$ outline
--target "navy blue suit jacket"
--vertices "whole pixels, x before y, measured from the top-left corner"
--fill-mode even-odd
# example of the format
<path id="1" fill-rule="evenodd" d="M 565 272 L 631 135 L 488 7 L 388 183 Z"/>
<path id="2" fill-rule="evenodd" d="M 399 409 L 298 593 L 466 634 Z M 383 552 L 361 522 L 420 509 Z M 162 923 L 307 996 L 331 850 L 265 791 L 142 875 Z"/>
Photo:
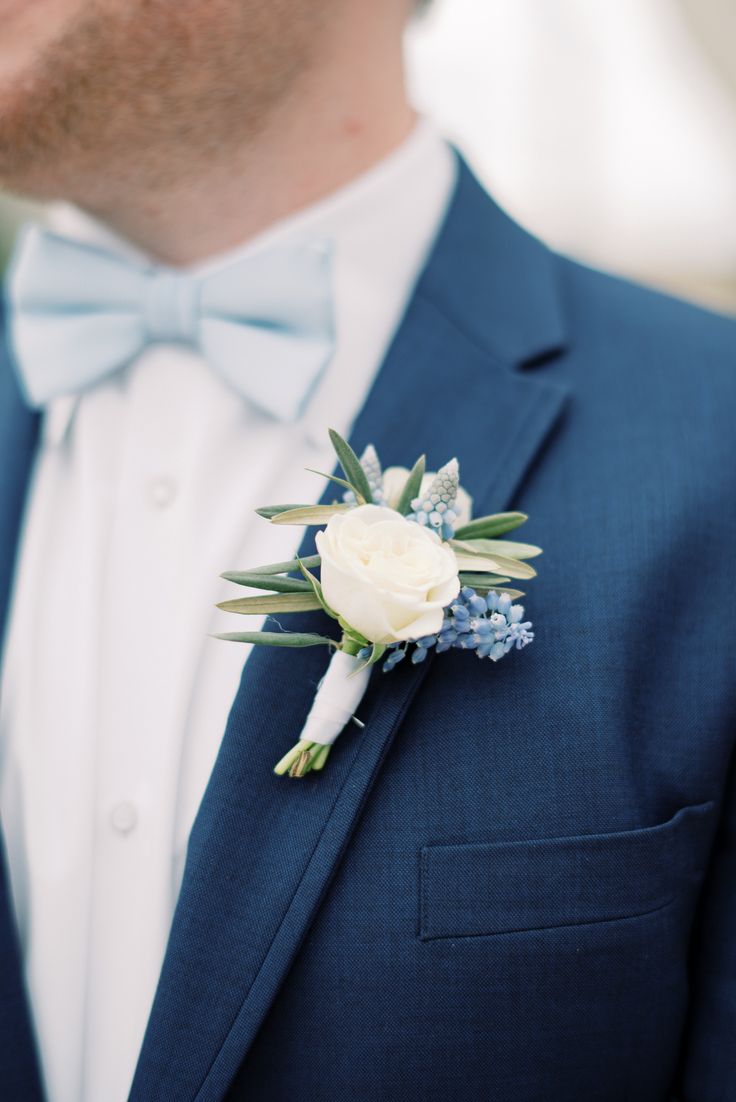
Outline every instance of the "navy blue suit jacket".
<path id="1" fill-rule="evenodd" d="M 406 463 L 425 450 L 432 468 L 456 454 L 478 513 L 516 507 L 531 515 L 524 536 L 546 548 L 525 605 L 538 633 L 533 647 L 494 666 L 457 651 L 374 678 L 361 710 L 367 726 L 340 739 L 323 774 L 295 782 L 274 777 L 271 765 L 297 737 L 326 659 L 321 651 L 258 650 L 247 663 L 210 782 L 192 833 L 180 899 L 131 1095 L 133 1101 L 466 1102 L 734 1102 L 736 1098 L 736 804 L 730 772 L 736 714 L 736 664 L 730 632 L 736 620 L 736 327 L 732 322 L 591 271 L 553 254 L 509 220 L 462 167 L 450 212 L 352 438 L 357 450 L 372 441 L 386 463 Z M 5 361 L 0 372 L 0 617 L 5 614 L 36 431 Z M 0 902 L 0 1097 L 31 1102 L 40 1094 L 7 892 Z"/>

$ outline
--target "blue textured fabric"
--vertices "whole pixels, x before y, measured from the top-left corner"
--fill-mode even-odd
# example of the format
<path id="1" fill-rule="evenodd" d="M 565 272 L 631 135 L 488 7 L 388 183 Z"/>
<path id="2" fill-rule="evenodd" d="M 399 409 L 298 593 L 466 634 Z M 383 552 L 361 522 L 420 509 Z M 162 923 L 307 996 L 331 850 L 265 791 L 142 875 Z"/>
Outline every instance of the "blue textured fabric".
<path id="1" fill-rule="evenodd" d="M 736 1102 L 736 799 L 729 771 L 734 745 L 736 678 L 727 628 L 736 616 L 732 547 L 736 541 L 736 327 L 732 322 L 594 272 L 552 254 L 498 211 L 463 166 L 448 217 L 352 439 L 357 451 L 372 441 L 386 464 L 408 462 L 425 449 L 434 469 L 454 453 L 479 512 L 518 507 L 531 515 L 523 535 L 546 549 L 524 603 L 536 633 L 534 645 L 496 665 L 454 650 L 374 676 L 360 712 L 366 726 L 340 738 L 323 773 L 295 782 L 272 776 L 272 763 L 297 737 L 326 659 L 319 651 L 258 650 L 246 664 L 220 753 L 191 836 L 182 890 L 131 1096 L 132 1102 L 294 1102 L 448 1102 Z M 15 446 L 1 442 L 0 548 L 8 571 L 32 434 L 11 404 Z M 17 996 L 9 996 L 14 1041 L 0 1040 L 0 1075 L 14 1073 L 25 1021 Z M 305 629 L 323 621 L 312 613 L 300 619 Z"/>
<path id="2" fill-rule="evenodd" d="M 20 395 L 15 374 L 11 369 L 2 345 L 2 302 L 0 298 L 0 446 L 2 457 L 0 464 L 0 650 L 1 654 L 10 593 L 18 532 L 38 433 L 38 416 L 29 413 Z M 40 1079 L 23 984 L 18 942 L 7 874 L 4 844 L 0 836 L 0 1099 L 15 1102 L 34 1102 L 41 1099 Z"/>
<path id="3" fill-rule="evenodd" d="M 331 247 L 325 241 L 288 248 L 274 248 L 201 273 L 146 266 L 30 224 L 18 241 L 8 278 L 8 329 L 24 391 L 31 406 L 42 407 L 55 395 L 78 392 L 121 368 L 154 340 L 194 345 L 230 385 L 272 416 L 290 421 L 299 415 L 329 359 L 334 344 L 334 323 L 331 296 Z"/>

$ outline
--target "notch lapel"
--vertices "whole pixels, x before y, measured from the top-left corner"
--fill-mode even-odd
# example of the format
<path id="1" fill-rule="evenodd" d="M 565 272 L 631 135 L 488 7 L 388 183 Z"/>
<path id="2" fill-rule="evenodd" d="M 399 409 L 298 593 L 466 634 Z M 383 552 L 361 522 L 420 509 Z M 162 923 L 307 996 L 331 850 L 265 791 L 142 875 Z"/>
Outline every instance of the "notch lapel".
<path id="1" fill-rule="evenodd" d="M 163 968 L 131 1093 L 133 1102 L 167 1098 L 206 1101 L 223 1098 L 302 942 L 339 862 L 392 741 L 430 665 L 401 664 L 390 676 L 375 673 L 359 711 L 366 728 L 347 732 L 334 747 L 325 773 L 295 782 L 273 776 L 272 765 L 299 734 L 328 657 L 321 650 L 255 650 L 245 666 L 219 754 L 190 839 L 185 873 Z M 563 333 L 553 269 L 554 258 L 497 210 L 461 163 L 456 193 L 429 263 L 350 440 L 357 451 L 374 442 L 384 463 L 408 465 L 424 450 L 433 469 L 457 453 L 463 481 L 480 512 L 507 508 L 515 490 L 563 408 L 565 392 L 515 368 L 549 355 L 563 346 Z M 318 613 L 300 619 L 299 630 L 325 629 Z"/>
<path id="2" fill-rule="evenodd" d="M 0 655 L 8 616 L 8 610 L 22 515 L 37 437 L 38 419 L 23 403 L 4 340 L 2 296 L 0 294 Z M 0 836 L 0 1084 L 9 1097 L 32 1100 L 41 1099 L 40 1078 L 25 992 L 3 840 Z"/>

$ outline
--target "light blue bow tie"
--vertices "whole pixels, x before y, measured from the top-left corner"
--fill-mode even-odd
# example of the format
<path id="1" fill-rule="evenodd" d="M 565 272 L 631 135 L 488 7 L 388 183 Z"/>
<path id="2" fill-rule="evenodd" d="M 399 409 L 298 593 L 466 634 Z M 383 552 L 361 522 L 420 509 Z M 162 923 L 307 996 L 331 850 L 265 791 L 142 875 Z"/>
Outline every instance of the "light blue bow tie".
<path id="1" fill-rule="evenodd" d="M 200 350 L 207 362 L 249 401 L 281 420 L 294 420 L 301 414 L 314 386 L 332 354 L 334 335 L 330 282 L 331 259 L 329 246 L 321 242 L 296 248 L 274 249 L 233 261 L 207 274 L 192 274 L 137 264 L 100 249 L 67 239 L 33 225 L 22 234 L 12 263 L 8 282 L 11 339 L 17 366 L 30 405 L 40 408 L 57 395 L 81 392 L 124 366 L 152 342 L 183 342 Z"/>

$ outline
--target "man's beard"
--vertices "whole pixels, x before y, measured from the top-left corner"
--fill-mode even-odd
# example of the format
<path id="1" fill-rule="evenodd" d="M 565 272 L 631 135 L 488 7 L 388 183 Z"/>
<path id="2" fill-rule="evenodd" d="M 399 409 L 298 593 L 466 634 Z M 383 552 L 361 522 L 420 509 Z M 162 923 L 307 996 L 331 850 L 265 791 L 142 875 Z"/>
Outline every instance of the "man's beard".
<path id="1" fill-rule="evenodd" d="M 273 111 L 311 59 L 330 3 L 307 0 L 133 0 L 103 4 L 91 0 L 60 35 L 42 50 L 27 71 L 4 87 L 0 77 L 0 184 L 12 190 L 42 198 L 62 197 L 82 202 L 104 202 L 104 195 L 86 193 L 144 183 L 147 191 L 173 184 L 217 160 L 234 144 L 242 146 L 264 126 Z"/>

